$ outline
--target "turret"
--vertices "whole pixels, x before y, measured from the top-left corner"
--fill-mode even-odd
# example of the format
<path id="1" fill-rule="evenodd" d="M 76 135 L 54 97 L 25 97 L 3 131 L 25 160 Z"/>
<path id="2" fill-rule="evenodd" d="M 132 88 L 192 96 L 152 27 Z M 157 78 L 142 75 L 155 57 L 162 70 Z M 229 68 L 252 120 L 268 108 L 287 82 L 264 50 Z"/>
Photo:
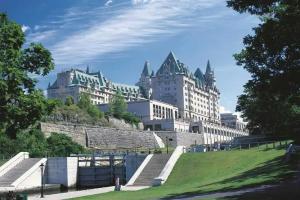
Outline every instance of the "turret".
<path id="1" fill-rule="evenodd" d="M 151 81 L 151 77 L 152 77 L 154 73 L 151 69 L 149 61 L 146 61 L 144 65 L 143 70 L 140 77 L 139 81 L 136 85 L 140 87 L 140 89 L 142 92 L 145 98 L 150 99 L 150 98 L 152 94 Z"/>
<path id="2" fill-rule="evenodd" d="M 206 68 L 206 71 L 204 77 L 205 75 L 205 81 L 208 87 L 213 88 L 214 88 L 215 84 L 215 79 L 213 70 L 211 68 L 210 61 L 208 60 Z"/>
<path id="3" fill-rule="evenodd" d="M 144 65 L 144 67 L 142 72 L 142 76 L 149 77 L 147 76 L 151 76 L 150 64 L 149 61 L 146 61 Z"/>

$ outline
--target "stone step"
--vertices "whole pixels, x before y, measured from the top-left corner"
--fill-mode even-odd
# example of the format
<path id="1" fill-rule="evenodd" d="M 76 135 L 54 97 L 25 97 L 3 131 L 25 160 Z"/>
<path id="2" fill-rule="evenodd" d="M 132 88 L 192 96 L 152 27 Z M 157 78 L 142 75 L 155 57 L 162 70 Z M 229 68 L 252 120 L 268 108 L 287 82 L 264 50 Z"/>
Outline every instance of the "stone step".
<path id="1" fill-rule="evenodd" d="M 138 186 L 152 186 L 153 180 L 155 178 L 160 174 L 170 157 L 172 155 L 170 154 L 154 154 L 147 165 L 145 167 L 138 178 L 137 179 L 134 183 L 133 185 Z"/>
<path id="2" fill-rule="evenodd" d="M 0 187 L 8 187 L 21 176 L 27 171 L 34 165 L 39 161 L 42 159 L 40 158 L 29 158 L 27 159 L 26 159 L 17 164 L 17 165 L 0 177 Z"/>

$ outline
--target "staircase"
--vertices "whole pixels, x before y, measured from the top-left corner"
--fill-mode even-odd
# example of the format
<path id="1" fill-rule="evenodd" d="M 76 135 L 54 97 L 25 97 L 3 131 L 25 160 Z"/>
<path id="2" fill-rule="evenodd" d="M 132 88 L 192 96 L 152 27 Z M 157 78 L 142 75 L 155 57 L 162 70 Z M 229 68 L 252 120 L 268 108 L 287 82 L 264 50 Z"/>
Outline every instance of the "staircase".
<path id="1" fill-rule="evenodd" d="M 31 168 L 38 162 L 42 159 L 40 158 L 29 158 L 23 160 L 11 169 L 4 174 L 5 175 L 0 176 L 0 187 L 9 187 L 13 185 L 11 184 L 15 181 Z"/>
<path id="2" fill-rule="evenodd" d="M 152 186 L 154 178 L 158 177 L 168 161 L 172 154 L 154 154 L 139 176 L 133 184 L 135 186 Z"/>

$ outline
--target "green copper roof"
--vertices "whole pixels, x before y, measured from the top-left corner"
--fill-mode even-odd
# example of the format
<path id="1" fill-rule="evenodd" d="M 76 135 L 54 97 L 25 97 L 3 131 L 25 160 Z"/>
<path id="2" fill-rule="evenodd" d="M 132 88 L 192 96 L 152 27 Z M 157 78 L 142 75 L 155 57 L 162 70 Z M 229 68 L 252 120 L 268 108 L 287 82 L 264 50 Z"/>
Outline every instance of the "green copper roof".
<path id="1" fill-rule="evenodd" d="M 98 75 L 92 74 L 94 75 L 88 74 L 80 70 L 74 70 L 74 76 L 72 82 L 72 84 L 89 85 L 98 87 L 102 87 L 104 86 L 102 80 L 101 82 L 101 77 L 96 76 Z"/>
<path id="2" fill-rule="evenodd" d="M 151 73 L 150 64 L 147 60 L 144 65 L 144 66 L 143 70 L 142 75 L 146 76 L 146 77 L 151 75 Z"/>
<path id="3" fill-rule="evenodd" d="M 199 85 L 197 86 L 203 87 L 205 84 L 205 78 L 201 70 L 199 69 L 201 68 L 197 68 L 197 69 L 194 74 L 194 75 L 196 79 L 196 83 Z"/>
<path id="4" fill-rule="evenodd" d="M 184 74 L 189 75 L 189 73 L 187 67 L 182 63 L 178 60 L 176 58 L 173 52 L 171 51 L 159 69 L 156 74 L 157 75 L 162 75 L 166 73 L 168 74 L 170 73 L 175 74 L 179 74 L 183 73 Z"/>
<path id="5" fill-rule="evenodd" d="M 139 87 L 137 86 L 133 86 L 124 84 L 116 83 L 112 83 L 113 90 L 114 88 L 115 90 L 127 93 L 135 94 L 139 93 Z"/>

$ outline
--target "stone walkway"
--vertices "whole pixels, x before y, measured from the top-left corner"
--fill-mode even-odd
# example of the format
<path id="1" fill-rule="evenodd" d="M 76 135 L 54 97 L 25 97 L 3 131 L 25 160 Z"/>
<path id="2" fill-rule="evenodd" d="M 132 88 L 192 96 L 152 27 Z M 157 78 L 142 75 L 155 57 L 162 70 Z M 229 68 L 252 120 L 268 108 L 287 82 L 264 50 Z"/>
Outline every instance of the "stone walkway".
<path id="1" fill-rule="evenodd" d="M 40 195 L 38 194 L 35 196 L 30 197 L 27 199 L 32 200 L 59 200 L 68 199 L 92 195 L 100 194 L 114 191 L 115 186 L 110 186 L 112 187 L 107 187 L 92 189 L 78 191 L 74 191 L 70 192 L 62 193 L 47 195 L 46 194 L 44 198 L 40 198 Z M 120 189 L 123 191 L 134 191 L 144 189 L 149 187 L 139 186 L 124 186 Z"/>

